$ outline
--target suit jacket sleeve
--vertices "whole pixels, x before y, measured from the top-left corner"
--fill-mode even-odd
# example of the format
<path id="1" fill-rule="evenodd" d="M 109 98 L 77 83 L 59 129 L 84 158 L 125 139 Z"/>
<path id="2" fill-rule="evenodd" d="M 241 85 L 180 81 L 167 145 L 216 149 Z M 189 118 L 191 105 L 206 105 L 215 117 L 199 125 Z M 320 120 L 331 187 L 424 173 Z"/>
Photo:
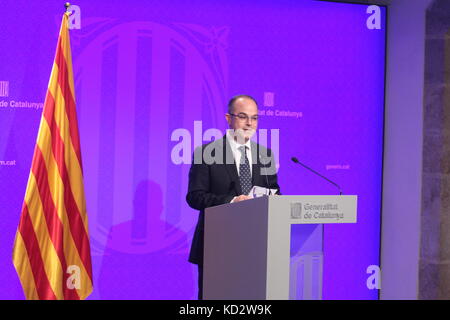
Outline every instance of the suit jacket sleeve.
<path id="1" fill-rule="evenodd" d="M 212 192 L 212 184 L 210 171 L 212 166 L 206 164 L 202 161 L 198 164 L 195 163 L 195 155 L 189 173 L 189 178 L 188 191 L 186 196 L 186 200 L 189 206 L 197 210 L 203 210 L 209 207 L 229 203 L 235 195 L 233 194 L 216 194 Z M 195 152 L 201 152 L 203 148 L 199 147 Z"/>

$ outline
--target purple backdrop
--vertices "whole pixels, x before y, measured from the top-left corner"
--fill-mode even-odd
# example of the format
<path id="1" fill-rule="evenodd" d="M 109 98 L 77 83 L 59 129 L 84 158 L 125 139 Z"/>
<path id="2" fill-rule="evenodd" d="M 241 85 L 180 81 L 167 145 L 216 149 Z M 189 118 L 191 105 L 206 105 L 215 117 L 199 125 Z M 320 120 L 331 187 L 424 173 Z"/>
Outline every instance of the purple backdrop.
<path id="1" fill-rule="evenodd" d="M 186 261 L 197 214 L 185 202 L 189 164 L 174 162 L 175 148 L 183 143 L 188 159 L 194 147 L 204 142 L 202 135 L 209 128 L 226 129 L 224 115 L 228 99 L 239 92 L 252 95 L 259 101 L 261 113 L 260 128 L 279 129 L 279 179 L 283 194 L 336 194 L 336 188 L 289 161 L 294 156 L 340 184 L 346 194 L 358 194 L 358 223 L 353 225 L 326 226 L 325 234 L 324 299 L 377 299 L 378 290 L 368 290 L 366 267 L 379 264 L 385 45 L 385 10 L 381 7 L 381 30 L 368 30 L 366 5 L 345 4 L 311 1 L 181 1 L 144 1 L 140 0 L 99 2 L 78 0 L 76 4 L 81 8 L 81 30 L 71 30 L 72 49 L 94 272 L 94 290 L 91 299 L 192 299 L 196 297 L 196 269 Z M 2 90 L 0 98 L 0 299 L 22 299 L 23 293 L 11 261 L 11 252 L 27 181 L 44 98 L 53 60 L 63 7 L 60 1 L 3 1 L 0 12 L 0 81 L 7 90 Z M 275 147 L 276 134 L 269 133 L 269 146 Z M 179 131 L 185 134 L 181 142 L 174 135 Z"/>

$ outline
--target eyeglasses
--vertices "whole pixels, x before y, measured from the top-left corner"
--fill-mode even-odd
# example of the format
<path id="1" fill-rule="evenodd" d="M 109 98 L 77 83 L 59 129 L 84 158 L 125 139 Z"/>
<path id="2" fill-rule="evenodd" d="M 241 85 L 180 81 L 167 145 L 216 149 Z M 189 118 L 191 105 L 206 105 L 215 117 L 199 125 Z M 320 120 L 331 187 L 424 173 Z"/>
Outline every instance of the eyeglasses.
<path id="1" fill-rule="evenodd" d="M 236 117 L 237 117 L 239 121 L 246 122 L 251 119 L 252 121 L 257 122 L 258 120 L 258 115 L 255 115 L 250 117 L 246 114 L 244 113 L 234 114 L 230 113 L 231 116 Z"/>

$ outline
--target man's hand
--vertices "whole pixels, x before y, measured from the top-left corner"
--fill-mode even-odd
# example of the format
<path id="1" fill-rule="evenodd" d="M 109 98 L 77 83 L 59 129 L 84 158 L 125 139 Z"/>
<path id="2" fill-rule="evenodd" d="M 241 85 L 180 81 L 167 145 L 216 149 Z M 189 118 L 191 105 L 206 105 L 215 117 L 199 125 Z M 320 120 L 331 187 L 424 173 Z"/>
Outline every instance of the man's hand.
<path id="1" fill-rule="evenodd" d="M 242 195 L 235 197 L 232 202 L 237 202 L 246 200 L 253 199 L 249 196 L 245 195 Z"/>

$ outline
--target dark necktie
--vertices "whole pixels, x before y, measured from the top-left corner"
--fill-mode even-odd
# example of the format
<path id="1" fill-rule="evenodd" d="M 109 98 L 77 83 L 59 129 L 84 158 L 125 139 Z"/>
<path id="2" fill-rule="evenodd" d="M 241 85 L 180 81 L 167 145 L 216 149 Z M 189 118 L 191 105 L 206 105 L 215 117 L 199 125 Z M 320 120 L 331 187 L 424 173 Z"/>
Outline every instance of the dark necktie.
<path id="1" fill-rule="evenodd" d="M 252 187 L 252 184 L 250 167 L 248 159 L 246 155 L 246 149 L 248 149 L 244 146 L 242 146 L 238 148 L 241 153 L 240 163 L 239 170 L 239 178 L 242 191 L 242 194 L 247 195 L 250 191 Z"/>

